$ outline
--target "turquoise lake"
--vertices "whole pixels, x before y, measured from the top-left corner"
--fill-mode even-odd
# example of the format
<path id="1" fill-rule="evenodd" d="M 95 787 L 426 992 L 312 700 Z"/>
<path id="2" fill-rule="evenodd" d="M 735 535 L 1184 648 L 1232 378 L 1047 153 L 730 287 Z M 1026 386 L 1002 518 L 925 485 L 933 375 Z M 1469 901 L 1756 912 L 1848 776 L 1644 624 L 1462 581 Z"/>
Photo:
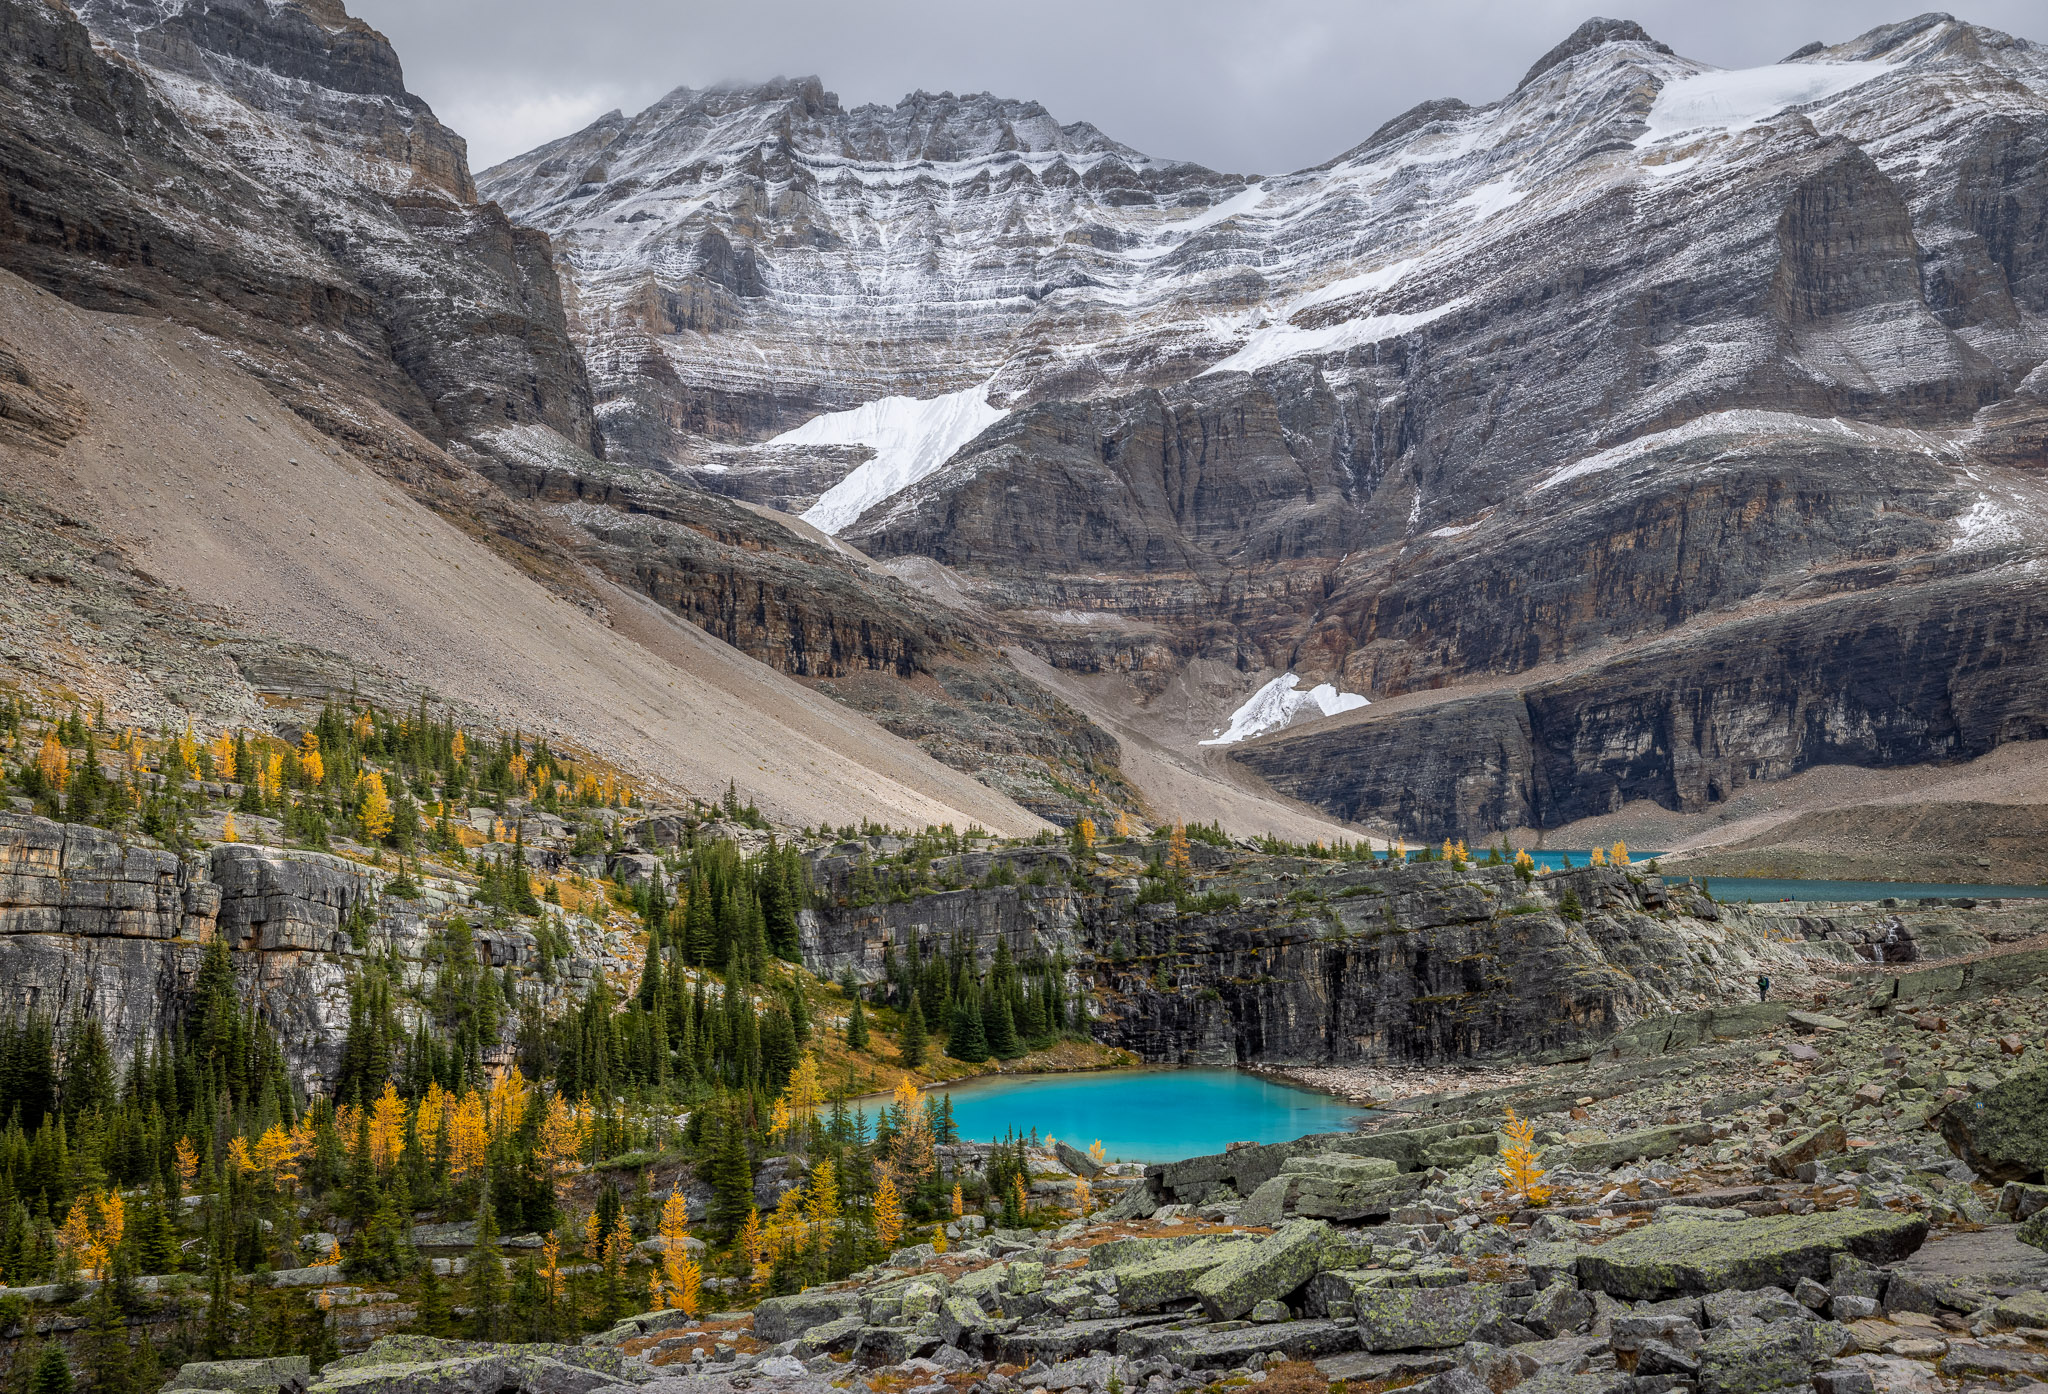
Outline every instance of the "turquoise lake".
<path id="1" fill-rule="evenodd" d="M 1981 898 L 2048 898 L 2048 885 L 2023 886 L 2002 885 L 1711 877 L 1704 879 L 1711 894 L 1718 900 L 1730 902 L 1825 901 L 1871 901 L 1889 899 L 1910 902 L 1925 899 Z M 1675 884 L 1684 879 L 1673 877 L 1666 881 Z"/>
<path id="2" fill-rule="evenodd" d="M 1106 1071 L 1097 1073 L 980 1079 L 932 1090 L 952 1098 L 955 1122 L 962 1140 L 985 1142 L 1003 1137 L 1009 1130 L 1055 1137 L 1084 1149 L 1099 1138 L 1111 1160 L 1163 1162 L 1220 1152 L 1233 1141 L 1278 1142 L 1308 1134 L 1344 1130 L 1369 1111 L 1347 1101 L 1229 1069 L 1186 1068 Z"/>

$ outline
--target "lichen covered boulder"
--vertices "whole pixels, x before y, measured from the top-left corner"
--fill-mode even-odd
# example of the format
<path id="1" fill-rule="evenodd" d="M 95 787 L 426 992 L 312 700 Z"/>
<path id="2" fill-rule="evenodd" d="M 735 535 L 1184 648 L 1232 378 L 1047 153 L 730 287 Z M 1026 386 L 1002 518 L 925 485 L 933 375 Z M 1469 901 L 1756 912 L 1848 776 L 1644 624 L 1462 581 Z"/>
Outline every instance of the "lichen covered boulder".
<path id="1" fill-rule="evenodd" d="M 1869 1262 L 1889 1263 L 1911 1255 L 1926 1238 L 1927 1216 L 1864 1209 L 1739 1219 L 1686 1215 L 1682 1206 L 1662 1210 L 1656 1223 L 1628 1232 L 1582 1254 L 1577 1261 L 1581 1287 L 1632 1300 L 1769 1287 L 1792 1289 L 1801 1277 L 1828 1278 L 1833 1254 L 1846 1253 Z"/>
<path id="2" fill-rule="evenodd" d="M 1505 1313 L 1505 1286 L 1497 1283 L 1467 1283 L 1446 1287 L 1362 1288 L 1354 1291 L 1361 1344 L 1369 1351 L 1388 1351 L 1449 1348 L 1461 1345 L 1482 1328 L 1500 1321 Z"/>
<path id="3" fill-rule="evenodd" d="M 1116 1293 L 1122 1305 L 1129 1311 L 1145 1311 L 1195 1296 L 1195 1283 L 1206 1274 L 1239 1256 L 1260 1246 L 1258 1239 L 1220 1239 L 1203 1241 L 1165 1251 L 1110 1270 L 1116 1278 Z"/>
<path id="4" fill-rule="evenodd" d="M 2028 1181 L 2041 1177 L 2048 1166 L 2048 1066 L 2024 1072 L 1974 1096 L 1952 1103 L 1940 1114 L 1939 1127 L 1950 1148 L 1984 1179 L 1994 1182 Z"/>
<path id="5" fill-rule="evenodd" d="M 307 1357 L 301 1355 L 254 1359 L 186 1363 L 161 1387 L 166 1391 L 220 1391 L 224 1394 L 274 1394 L 280 1390 L 304 1389 L 310 1376 L 310 1365 Z"/>
<path id="6" fill-rule="evenodd" d="M 1193 1283 L 1193 1291 L 1211 1320 L 1232 1320 L 1247 1314 L 1263 1299 L 1280 1299 L 1301 1287 L 1341 1254 L 1350 1263 L 1364 1263 L 1364 1257 L 1337 1236 L 1322 1220 L 1297 1220 L 1204 1273 Z"/>

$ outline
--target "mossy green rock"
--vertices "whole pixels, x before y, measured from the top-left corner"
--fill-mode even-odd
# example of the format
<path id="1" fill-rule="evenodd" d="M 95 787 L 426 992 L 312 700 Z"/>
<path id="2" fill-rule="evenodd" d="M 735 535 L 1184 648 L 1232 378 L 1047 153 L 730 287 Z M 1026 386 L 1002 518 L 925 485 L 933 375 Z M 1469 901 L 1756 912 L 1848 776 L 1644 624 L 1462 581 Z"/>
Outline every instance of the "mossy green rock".
<path id="1" fill-rule="evenodd" d="M 1331 1262 L 1363 1262 L 1370 1250 L 1363 1254 L 1338 1238 L 1326 1222 L 1315 1220 L 1295 1220 L 1255 1245 L 1241 1250 L 1227 1261 L 1203 1273 L 1193 1284 L 1193 1295 L 1199 1299 L 1211 1320 L 1233 1320 L 1250 1312 L 1260 1300 L 1281 1298 L 1301 1287 Z"/>
<path id="2" fill-rule="evenodd" d="M 1781 1322 L 1761 1326 L 1717 1329 L 1709 1336 L 1699 1356 L 1698 1394 L 1763 1394 L 1770 1390 L 1807 1385 L 1816 1364 L 1815 1347 L 1810 1335 L 1797 1322 Z"/>
<path id="3" fill-rule="evenodd" d="M 1978 1094 L 1951 1104 L 1940 1114 L 1940 1129 L 1951 1149 L 1985 1179 L 1993 1182 L 2026 1181 L 2041 1176 L 2048 1165 L 2048 1067 L 2026 1071 Z"/>
<path id="4" fill-rule="evenodd" d="M 1387 1351 L 1448 1348 L 1464 1344 L 1481 1327 L 1501 1320 L 1505 1312 L 1505 1286 L 1497 1283 L 1469 1283 L 1437 1288 L 1361 1288 L 1356 1290 L 1357 1322 L 1362 1345 L 1368 1351 Z"/>
<path id="5" fill-rule="evenodd" d="M 2048 1328 L 2048 1293 L 2026 1292 L 1999 1300 L 1994 1310 L 1995 1319 L 2002 1325 L 2019 1327 Z"/>
<path id="6" fill-rule="evenodd" d="M 2020 1242 L 2048 1252 L 2048 1211 L 2043 1211 L 2021 1224 L 2015 1236 Z"/>
<path id="7" fill-rule="evenodd" d="M 1259 1245 L 1256 1239 L 1217 1239 L 1202 1241 L 1111 1270 L 1117 1280 L 1117 1297 L 1127 1311 L 1145 1311 L 1193 1297 L 1198 1278 Z"/>
<path id="8" fill-rule="evenodd" d="M 1545 1150 L 1540 1157 L 1545 1168 L 1559 1167 L 1596 1173 L 1637 1160 L 1662 1158 L 1673 1155 L 1687 1145 L 1712 1141 L 1712 1127 L 1702 1124 L 1663 1125 L 1626 1133 L 1604 1141 L 1557 1146 Z"/>
<path id="9" fill-rule="evenodd" d="M 285 1356 L 271 1358 L 187 1363 L 163 1385 L 163 1390 L 228 1391 L 232 1394 L 274 1394 L 283 1384 L 306 1381 L 310 1375 L 310 1364 L 306 1356 Z"/>
<path id="10" fill-rule="evenodd" d="M 807 1328 L 862 1312 L 861 1294 L 853 1291 L 813 1291 L 765 1299 L 755 1307 L 753 1332 L 756 1339 L 768 1344 L 776 1344 L 800 1335 Z"/>
<path id="11" fill-rule="evenodd" d="M 1583 1252 L 1577 1263 L 1580 1286 L 1630 1300 L 1773 1286 L 1789 1290 L 1803 1277 L 1826 1280 L 1833 1254 L 1846 1253 L 1869 1262 L 1889 1263 L 1917 1251 L 1928 1231 L 1927 1216 L 1874 1210 L 1848 1210 L 1736 1220 L 1687 1216 L 1671 1206 L 1653 1223 Z"/>

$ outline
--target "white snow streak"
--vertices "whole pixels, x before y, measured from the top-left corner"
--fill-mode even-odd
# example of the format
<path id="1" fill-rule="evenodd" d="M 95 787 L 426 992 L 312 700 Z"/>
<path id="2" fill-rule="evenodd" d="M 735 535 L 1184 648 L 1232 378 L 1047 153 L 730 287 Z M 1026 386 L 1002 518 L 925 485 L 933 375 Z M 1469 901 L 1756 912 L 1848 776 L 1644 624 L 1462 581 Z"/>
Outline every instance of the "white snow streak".
<path id="1" fill-rule="evenodd" d="M 1423 326 L 1459 307 L 1461 299 L 1420 312 L 1373 315 L 1316 328 L 1303 328 L 1290 323 L 1273 324 L 1257 329 L 1237 352 L 1205 370 L 1201 376 L 1230 371 L 1250 372 L 1293 358 L 1334 353 L 1386 340 Z"/>
<path id="2" fill-rule="evenodd" d="M 2015 516 L 2008 510 L 1986 497 L 1954 519 L 1957 534 L 1950 544 L 1950 551 L 2014 544 L 2022 539 Z"/>
<path id="3" fill-rule="evenodd" d="M 1232 744 L 1290 725 L 1311 707 L 1316 709 L 1313 715 L 1328 716 L 1368 706 L 1368 699 L 1358 694 L 1341 692 L 1326 682 L 1305 691 L 1298 689 L 1300 678 L 1290 672 L 1265 684 L 1232 714 L 1228 728 L 1212 739 L 1200 742 L 1203 747 Z"/>
<path id="4" fill-rule="evenodd" d="M 1660 91 L 1648 116 L 1648 128 L 1635 144 L 1639 146 L 1688 132 L 1710 129 L 1738 131 L 1763 123 L 1787 108 L 1827 99 L 1891 70 L 1891 63 L 1873 62 L 1791 63 L 1746 69 L 1707 72 L 1668 83 Z"/>
<path id="5" fill-rule="evenodd" d="M 774 445 L 867 445 L 877 452 L 819 498 L 801 518 L 829 534 L 837 534 L 873 505 L 894 495 L 936 471 L 963 445 L 1009 414 L 988 404 L 985 385 L 929 399 L 891 396 L 874 400 L 852 410 L 822 414 L 768 442 Z"/>

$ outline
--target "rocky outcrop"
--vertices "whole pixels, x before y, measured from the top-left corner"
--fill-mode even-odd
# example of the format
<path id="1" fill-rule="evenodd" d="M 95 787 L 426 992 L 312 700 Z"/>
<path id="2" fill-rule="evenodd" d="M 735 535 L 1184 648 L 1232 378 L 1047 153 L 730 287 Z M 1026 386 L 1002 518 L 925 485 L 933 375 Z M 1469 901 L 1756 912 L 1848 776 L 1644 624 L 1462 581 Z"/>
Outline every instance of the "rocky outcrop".
<path id="1" fill-rule="evenodd" d="M 1181 907 L 1143 895 L 1138 879 L 1091 878 L 1064 850 L 1022 850 L 941 857 L 918 875 L 959 888 L 902 893 L 900 877 L 910 872 L 889 848 L 855 844 L 811 861 L 821 904 L 802 915 L 803 961 L 821 976 L 879 980 L 887 949 L 902 963 L 914 938 L 927 956 L 960 943 L 986 965 L 1002 942 L 1020 962 L 1065 955 L 1096 998 L 1095 1037 L 1153 1062 L 1219 1064 L 1350 1061 L 1414 1064 L 1515 1053 L 1587 1051 L 1646 1014 L 1708 1005 L 1749 989 L 1758 970 L 1789 980 L 1801 972 L 1783 918 L 1714 905 L 1696 892 L 1616 868 L 1592 868 L 1522 883 L 1510 868 L 1303 862 L 1205 849 L 1204 894 Z M 1815 954 L 1832 958 L 1834 924 L 1814 921 Z"/>
<path id="2" fill-rule="evenodd" d="M 59 6 L 10 0 L 0 17 L 1 166 L 11 194 L 0 220 L 0 265 L 83 306 L 166 315 L 226 339 L 288 404 L 344 439 L 367 442 L 388 434 L 343 402 L 350 395 L 378 405 L 434 440 L 465 439 L 487 451 L 486 432 L 525 422 L 545 426 L 589 449 L 598 449 L 580 356 L 569 338 L 546 237 L 514 226 L 493 206 L 476 204 L 462 143 L 403 88 L 396 57 L 382 37 L 334 5 L 163 6 L 107 0 L 83 6 L 84 25 Z M 94 50 L 94 32 L 134 59 L 131 63 Z"/>
<path id="3" fill-rule="evenodd" d="M 84 1014 L 97 1018 L 116 1057 L 125 1062 L 139 1047 L 154 1047 L 181 1019 L 208 944 L 224 939 L 240 988 L 274 1032 L 297 1082 L 309 1091 L 324 1091 L 338 1068 L 349 1021 L 351 974 L 370 955 L 397 964 L 402 986 L 423 987 L 432 931 L 422 902 L 385 901 L 380 874 L 337 855 L 226 843 L 189 857 L 136 845 L 104 830 L 9 812 L 0 820 L 0 1014 L 39 1013 L 64 1027 Z M 537 956 L 532 935 L 522 929 L 479 929 L 471 937 L 480 959 L 495 968 L 532 966 Z M 579 994 L 599 969 L 587 959 L 574 955 L 555 976 L 528 989 L 551 1007 Z"/>
<path id="4" fill-rule="evenodd" d="M 2029 572 L 2000 571 L 1891 588 L 1738 620 L 1527 688 L 1500 690 L 1274 738 L 1249 747 L 1240 758 L 1278 787 L 1343 817 L 1387 820 L 1420 837 L 1458 836 L 1476 829 L 1551 825 L 1615 810 L 1635 798 L 1690 812 L 1718 803 L 1751 781 L 1780 779 L 1817 764 L 1891 765 L 1974 758 L 2009 740 L 2048 736 L 2048 711 L 2039 700 L 2048 671 L 2048 589 Z"/>

